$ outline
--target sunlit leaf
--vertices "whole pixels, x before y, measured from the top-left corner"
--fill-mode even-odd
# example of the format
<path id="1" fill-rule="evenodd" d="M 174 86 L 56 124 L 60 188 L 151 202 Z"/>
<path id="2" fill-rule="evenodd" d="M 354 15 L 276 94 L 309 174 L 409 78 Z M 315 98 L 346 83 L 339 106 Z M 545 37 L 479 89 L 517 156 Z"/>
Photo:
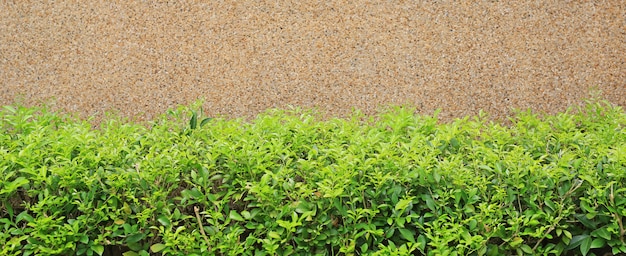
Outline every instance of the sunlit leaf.
<path id="1" fill-rule="evenodd" d="M 238 212 L 237 212 L 233 210 L 231 210 L 229 214 L 229 218 L 237 221 L 242 221 L 243 223 L 244 219 Z"/>
<path id="2" fill-rule="evenodd" d="M 395 206 L 395 210 L 398 211 L 403 211 L 412 203 L 412 199 L 401 199 Z"/>
<path id="3" fill-rule="evenodd" d="M 150 246 L 150 250 L 154 253 L 158 253 L 159 252 L 166 248 L 166 245 L 159 243 L 155 244 L 154 244 Z"/>
<path id="4" fill-rule="evenodd" d="M 90 247 L 92 251 L 94 251 L 96 254 L 101 255 L 104 253 L 104 246 L 100 245 L 91 245 Z"/>

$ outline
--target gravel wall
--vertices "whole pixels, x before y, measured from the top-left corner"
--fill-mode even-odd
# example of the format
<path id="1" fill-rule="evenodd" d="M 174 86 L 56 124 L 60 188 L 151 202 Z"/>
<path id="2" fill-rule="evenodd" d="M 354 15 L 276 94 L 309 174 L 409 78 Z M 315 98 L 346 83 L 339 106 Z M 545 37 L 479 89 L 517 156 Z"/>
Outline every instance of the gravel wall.
<path id="1" fill-rule="evenodd" d="M 589 87 L 597 87 L 610 102 L 626 107 L 626 1 L 499 1 L 495 0 L 459 1 L 347 1 L 343 0 L 313 1 L 215 1 L 193 1 L 0 1 L 0 105 L 13 104 L 18 98 L 28 105 L 53 102 L 53 109 L 102 118 L 104 111 L 117 111 L 124 116 L 147 120 L 171 107 L 205 98 L 204 112 L 212 116 L 251 117 L 268 108 L 285 108 L 290 105 L 306 108 L 316 107 L 333 116 L 345 116 L 355 107 L 371 115 L 382 105 L 412 104 L 427 115 L 440 107 L 442 120 L 476 114 L 481 108 L 499 119 L 511 114 L 510 108 L 532 109 L 550 113 L 561 111 L 589 96 Z"/>

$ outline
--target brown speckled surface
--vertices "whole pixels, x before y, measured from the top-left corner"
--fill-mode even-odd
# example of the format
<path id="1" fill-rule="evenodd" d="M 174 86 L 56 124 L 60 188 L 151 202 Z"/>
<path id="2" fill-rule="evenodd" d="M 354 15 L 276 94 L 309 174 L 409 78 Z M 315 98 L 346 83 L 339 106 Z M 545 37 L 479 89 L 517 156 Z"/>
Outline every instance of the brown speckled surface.
<path id="1" fill-rule="evenodd" d="M 201 98 L 206 100 L 204 110 L 207 114 L 250 117 L 268 108 L 284 108 L 288 105 L 319 108 L 337 116 L 346 116 L 354 106 L 371 115 L 381 105 L 409 103 L 428 114 L 441 107 L 441 119 L 477 114 L 480 108 L 497 117 L 509 116 L 511 107 L 554 113 L 576 104 L 589 95 L 588 88 L 594 86 L 603 91 L 603 97 L 616 104 L 626 107 L 626 1 L 344 1 L 243 1 L 168 1 L 83 1 L 0 1 L 0 105 L 11 104 L 21 96 L 28 105 L 55 98 L 54 109 L 102 118 L 104 110 L 117 110 L 125 116 L 149 119 L 171 107 Z"/>

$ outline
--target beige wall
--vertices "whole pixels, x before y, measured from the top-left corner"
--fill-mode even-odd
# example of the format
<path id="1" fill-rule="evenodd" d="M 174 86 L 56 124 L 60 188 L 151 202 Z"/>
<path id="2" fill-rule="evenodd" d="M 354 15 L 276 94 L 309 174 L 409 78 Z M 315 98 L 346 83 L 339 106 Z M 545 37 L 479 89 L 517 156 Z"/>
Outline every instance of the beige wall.
<path id="1" fill-rule="evenodd" d="M 252 116 L 267 108 L 288 106 L 317 107 L 343 117 L 353 106 L 371 114 L 380 105 L 409 103 L 428 114 L 440 107 L 442 119 L 476 114 L 480 108 L 497 117 L 508 116 L 510 107 L 552 112 L 561 111 L 588 96 L 588 87 L 595 86 L 604 92 L 604 98 L 626 107 L 626 1 L 436 1 L 256 1 L 208 1 L 204 5 L 185 1 L 172 5 L 162 1 L 59 1 L 47 4 L 36 1 L 0 1 L 0 105 L 9 104 L 21 96 L 28 105 L 55 97 L 54 108 L 101 117 L 104 110 L 118 110 L 124 115 L 147 119 L 178 104 L 186 104 L 198 98 L 206 98 L 205 110 L 209 115 Z"/>

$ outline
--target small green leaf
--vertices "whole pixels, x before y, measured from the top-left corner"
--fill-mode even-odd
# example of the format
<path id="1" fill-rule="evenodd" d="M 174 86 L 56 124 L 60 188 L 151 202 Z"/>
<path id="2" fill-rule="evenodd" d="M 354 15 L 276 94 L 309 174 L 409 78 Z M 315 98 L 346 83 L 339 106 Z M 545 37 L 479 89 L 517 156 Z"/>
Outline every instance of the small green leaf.
<path id="1" fill-rule="evenodd" d="M 0 223 L 8 225 L 14 225 L 14 223 L 7 218 L 1 218 L 0 221 Z"/>
<path id="2" fill-rule="evenodd" d="M 28 211 L 24 211 L 17 215 L 16 219 L 16 223 L 18 223 L 22 220 L 26 220 L 28 222 L 33 222 L 34 220 L 34 218 L 30 215 L 26 212 Z"/>
<path id="3" fill-rule="evenodd" d="M 251 219 L 252 217 L 250 212 L 245 210 L 241 212 L 242 217 L 246 219 L 247 220 Z"/>
<path id="4" fill-rule="evenodd" d="M 132 210 L 129 205 L 125 202 L 123 204 L 123 209 L 124 213 L 127 213 L 125 214 L 130 215 L 132 212 Z"/>
<path id="5" fill-rule="evenodd" d="M 595 208 L 591 207 L 586 201 L 581 201 L 580 203 L 580 207 L 582 208 L 589 213 L 594 213 L 596 212 Z"/>
<path id="6" fill-rule="evenodd" d="M 403 228 L 398 229 L 398 230 L 403 238 L 408 241 L 412 243 L 415 243 L 415 240 L 414 235 L 410 230 Z"/>
<path id="7" fill-rule="evenodd" d="M 410 199 L 401 199 L 395 206 L 395 210 L 398 211 L 403 211 L 411 204 L 412 200 L 412 199 L 408 198 Z"/>
<path id="8" fill-rule="evenodd" d="M 218 198 L 215 194 L 208 194 L 207 196 L 207 200 L 208 198 L 210 202 L 215 202 L 219 199 Z"/>
<path id="9" fill-rule="evenodd" d="M 597 239 L 593 239 L 592 244 L 591 242 L 590 248 L 601 248 L 605 246 L 606 245 L 606 241 L 605 240 L 600 238 L 595 238 Z"/>
<path id="10" fill-rule="evenodd" d="M 441 179 L 441 175 L 436 171 L 433 171 L 433 177 L 436 183 L 440 183 Z"/>
<path id="11" fill-rule="evenodd" d="M 597 226 L 596 222 L 592 221 L 583 214 L 575 214 L 574 216 L 585 226 L 588 228 L 593 228 L 594 230 Z"/>
<path id="12" fill-rule="evenodd" d="M 490 166 L 486 165 L 478 165 L 478 168 L 488 171 L 493 171 L 493 170 Z"/>
<path id="13" fill-rule="evenodd" d="M 436 205 L 434 201 L 430 195 L 424 195 L 423 194 L 422 199 L 425 200 L 427 206 L 431 211 L 435 211 L 437 210 Z"/>
<path id="14" fill-rule="evenodd" d="M 368 249 L 368 245 L 367 243 L 363 243 L 361 246 L 361 253 L 366 253 Z"/>
<path id="15" fill-rule="evenodd" d="M 160 215 L 157 219 L 158 222 L 162 225 L 166 227 L 168 227 L 172 224 L 171 223 L 170 219 L 163 215 Z"/>
<path id="16" fill-rule="evenodd" d="M 182 214 L 181 213 L 179 209 L 177 207 L 174 211 L 173 216 L 172 214 L 173 219 L 180 219 Z"/>
<path id="17" fill-rule="evenodd" d="M 521 237 L 516 237 L 510 242 L 509 243 L 511 247 L 516 248 L 521 245 L 524 241 Z"/>
<path id="18" fill-rule="evenodd" d="M 280 239 L 280 234 L 274 231 L 270 231 L 268 234 L 269 237 L 271 238 Z"/>
<path id="19" fill-rule="evenodd" d="M 476 228 L 478 223 L 475 219 L 471 219 L 468 224 L 469 226 L 470 231 L 476 230 L 474 229 Z"/>
<path id="20" fill-rule="evenodd" d="M 202 191 L 201 193 L 197 188 L 193 188 L 190 190 L 184 190 L 180 193 L 183 194 L 185 196 L 190 196 L 194 199 L 199 199 L 203 197 Z"/>
<path id="21" fill-rule="evenodd" d="M 93 251 L 97 254 L 100 255 L 102 255 L 104 251 L 104 246 L 102 245 L 92 245 L 91 244 L 90 249 Z"/>
<path id="22" fill-rule="evenodd" d="M 524 252 L 528 254 L 534 254 L 534 252 L 532 248 L 528 245 L 526 244 L 524 244 L 520 246 L 520 249 Z"/>
<path id="23" fill-rule="evenodd" d="M 563 234 L 566 235 L 564 236 L 571 240 L 572 239 L 572 235 L 571 232 L 570 232 L 567 230 L 563 230 Z"/>
<path id="24" fill-rule="evenodd" d="M 334 198 L 333 203 L 337 210 L 343 215 L 348 215 L 348 213 L 344 206 L 343 206 L 342 202 L 340 198 Z"/>
<path id="25" fill-rule="evenodd" d="M 595 237 L 600 237 L 607 241 L 611 240 L 611 233 L 605 228 L 600 228 L 595 230 L 590 234 Z"/>
<path id="26" fill-rule="evenodd" d="M 158 244 L 154 244 L 150 246 L 150 250 L 154 253 L 160 252 L 161 251 L 166 248 L 166 245 L 165 245 L 161 243 L 156 243 Z"/>
<path id="27" fill-rule="evenodd" d="M 418 248 L 423 251 L 425 248 L 427 244 L 426 237 L 422 234 L 420 234 L 417 239 L 418 244 Z"/>
<path id="28" fill-rule="evenodd" d="M 13 192 L 19 188 L 20 187 L 29 183 L 29 179 L 28 181 L 25 177 L 19 177 L 7 184 L 5 184 L 5 189 L 4 187 L 1 191 L 0 189 L 0 194 L 9 194 Z"/>
<path id="29" fill-rule="evenodd" d="M 6 204 L 5 206 L 9 215 L 9 218 L 12 219 L 13 219 L 14 215 L 14 211 L 11 205 L 12 204 Z"/>
<path id="30" fill-rule="evenodd" d="M 203 127 L 206 123 L 210 122 L 213 118 L 205 118 L 201 121 L 200 126 L 201 127 Z"/>
<path id="31" fill-rule="evenodd" d="M 580 250 L 583 256 L 586 256 L 591 248 L 591 246 L 593 242 L 591 238 L 591 237 L 588 236 L 582 240 L 580 246 Z"/>
<path id="32" fill-rule="evenodd" d="M 586 218 L 591 220 L 591 219 L 595 218 L 595 217 L 597 214 L 597 212 L 591 212 L 593 213 L 589 213 L 585 214 L 585 216 Z"/>
<path id="33" fill-rule="evenodd" d="M 190 125 L 191 130 L 196 129 L 197 125 L 197 113 L 194 111 L 192 111 L 192 116 L 189 123 Z"/>
<path id="34" fill-rule="evenodd" d="M 304 201 L 300 201 L 302 202 L 299 202 L 295 210 L 296 212 L 301 213 L 307 212 L 311 210 L 311 204 Z"/>
<path id="35" fill-rule="evenodd" d="M 127 237 L 126 240 L 127 243 L 136 243 L 141 240 L 145 237 L 145 234 L 141 233 L 136 233 L 138 234 L 134 234 Z"/>
<path id="36" fill-rule="evenodd" d="M 233 210 L 231 210 L 229 214 L 229 218 L 234 220 L 243 222 L 244 221 L 243 217 L 240 214 Z"/>
<path id="37" fill-rule="evenodd" d="M 501 174 L 504 173 L 505 168 L 502 163 L 503 162 L 496 162 L 496 171 Z"/>
<path id="38" fill-rule="evenodd" d="M 397 225 L 398 226 L 402 228 L 404 228 L 404 224 L 406 223 L 406 218 L 402 217 L 398 217 L 394 219 L 396 220 L 395 221 Z"/>
<path id="39" fill-rule="evenodd" d="M 551 200 L 547 199 L 544 202 L 546 206 L 547 206 L 553 211 L 557 211 L 557 207 L 556 206 Z"/>
<path id="40" fill-rule="evenodd" d="M 459 141 L 455 138 L 453 138 L 450 140 L 450 144 L 454 149 L 458 150 L 458 149 L 460 145 Z"/>
<path id="41" fill-rule="evenodd" d="M 87 244 L 89 241 L 89 237 L 86 235 L 82 235 L 79 240 L 79 242 L 84 243 L 82 244 Z"/>
<path id="42" fill-rule="evenodd" d="M 197 182 L 198 182 L 197 176 L 197 172 L 195 170 L 191 170 L 190 174 L 192 181 Z"/>

